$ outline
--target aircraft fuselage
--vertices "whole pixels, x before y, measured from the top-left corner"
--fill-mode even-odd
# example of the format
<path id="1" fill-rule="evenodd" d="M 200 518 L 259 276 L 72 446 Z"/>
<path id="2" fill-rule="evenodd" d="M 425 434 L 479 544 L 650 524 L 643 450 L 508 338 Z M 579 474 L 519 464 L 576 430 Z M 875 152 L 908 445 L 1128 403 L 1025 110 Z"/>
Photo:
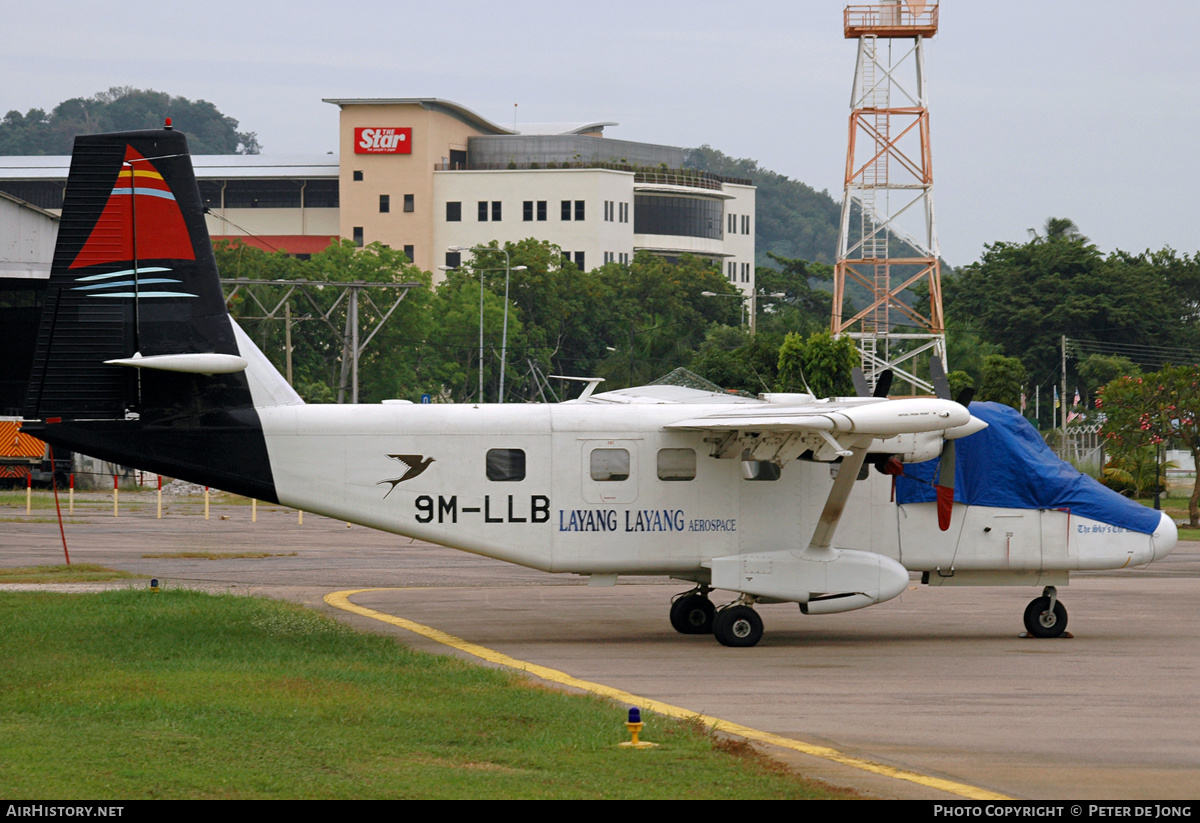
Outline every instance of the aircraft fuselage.
<path id="1" fill-rule="evenodd" d="M 547 571 L 583 574 L 664 574 L 706 581 L 709 560 L 728 555 L 801 549 L 808 545 L 839 464 L 796 459 L 761 479 L 750 479 L 758 464 L 712 457 L 711 434 L 662 429 L 682 414 L 678 404 L 384 405 L 372 406 L 277 406 L 259 410 L 280 503 Z M 1062 511 L 956 505 L 951 530 L 939 532 L 933 504 L 897 505 L 891 501 L 891 479 L 874 471 L 857 483 L 834 540 L 838 547 L 878 552 L 917 572 L 1032 572 L 1111 568 L 1148 563 L 1155 558 L 1154 538 Z M 393 483 L 405 471 L 390 454 L 425 458 L 427 467 L 411 478 Z M 728 408 L 693 406 L 686 413 L 698 415 Z"/>

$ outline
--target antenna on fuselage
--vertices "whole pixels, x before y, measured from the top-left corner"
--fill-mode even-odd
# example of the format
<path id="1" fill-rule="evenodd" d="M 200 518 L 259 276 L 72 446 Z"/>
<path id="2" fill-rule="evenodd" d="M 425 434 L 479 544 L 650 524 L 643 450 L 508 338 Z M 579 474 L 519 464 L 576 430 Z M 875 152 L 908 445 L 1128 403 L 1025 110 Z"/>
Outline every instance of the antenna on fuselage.
<path id="1" fill-rule="evenodd" d="M 588 384 L 583 391 L 577 401 L 585 401 L 591 396 L 599 383 L 605 382 L 605 378 L 599 377 L 583 377 L 559 375 L 549 375 L 549 378 L 566 380 L 580 382 L 584 382 Z"/>

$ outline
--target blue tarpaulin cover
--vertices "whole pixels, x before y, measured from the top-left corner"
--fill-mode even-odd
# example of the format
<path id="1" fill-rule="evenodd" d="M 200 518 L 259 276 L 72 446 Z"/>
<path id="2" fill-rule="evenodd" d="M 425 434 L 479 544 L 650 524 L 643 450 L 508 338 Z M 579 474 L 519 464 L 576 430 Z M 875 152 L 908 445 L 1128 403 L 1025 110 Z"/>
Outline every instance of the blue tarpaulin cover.
<path id="1" fill-rule="evenodd" d="M 1129 500 L 1079 472 L 1054 454 L 1034 428 L 1013 408 L 993 402 L 974 402 L 969 405 L 971 414 L 987 422 L 988 428 L 956 441 L 955 501 L 965 504 L 1005 508 L 1036 509 L 1065 509 L 1074 514 L 1141 533 L 1152 534 L 1160 525 L 1160 513 Z M 939 461 L 935 460 L 904 466 L 904 475 L 897 478 L 895 499 L 901 504 L 936 501 L 933 485 Z"/>

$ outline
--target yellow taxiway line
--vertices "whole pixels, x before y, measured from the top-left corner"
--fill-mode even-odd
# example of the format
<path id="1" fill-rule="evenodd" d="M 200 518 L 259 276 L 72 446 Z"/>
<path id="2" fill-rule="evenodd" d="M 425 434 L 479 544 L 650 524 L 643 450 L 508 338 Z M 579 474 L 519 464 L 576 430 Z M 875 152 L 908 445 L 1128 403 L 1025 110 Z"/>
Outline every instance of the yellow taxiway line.
<path id="1" fill-rule="evenodd" d="M 425 625 L 354 604 L 348 599 L 356 594 L 390 589 L 357 589 L 332 593 L 323 598 L 330 606 L 408 630 L 457 650 L 495 664 L 531 674 L 549 681 L 640 707 L 658 714 L 681 719 L 697 720 L 716 730 L 755 741 L 789 749 L 808 755 L 875 774 L 909 782 L 973 800 L 1009 800 L 1007 796 L 966 784 L 896 768 L 849 755 L 832 748 L 808 743 L 695 712 L 601 684 L 576 678 L 564 672 L 517 659 Z"/>

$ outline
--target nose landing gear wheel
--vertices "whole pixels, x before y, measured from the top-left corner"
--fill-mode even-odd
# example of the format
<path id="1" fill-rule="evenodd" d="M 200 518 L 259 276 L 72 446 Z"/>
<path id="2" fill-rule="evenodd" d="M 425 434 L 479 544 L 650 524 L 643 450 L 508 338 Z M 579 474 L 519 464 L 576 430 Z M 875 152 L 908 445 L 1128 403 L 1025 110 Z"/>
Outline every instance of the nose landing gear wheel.
<path id="1" fill-rule="evenodd" d="M 681 634 L 711 634 L 713 630 L 715 607 L 705 595 L 690 593 L 676 599 L 670 608 L 670 619 L 672 627 Z"/>
<path id="2" fill-rule="evenodd" d="M 763 624 L 761 618 L 754 609 L 747 606 L 737 605 L 727 607 L 716 614 L 713 623 L 713 634 L 722 645 L 733 647 L 752 647 L 758 643 L 763 633 Z"/>
<path id="3" fill-rule="evenodd" d="M 1053 638 L 1061 636 L 1066 629 L 1068 618 L 1066 610 L 1061 602 L 1055 601 L 1053 608 L 1050 607 L 1051 599 L 1047 596 L 1033 599 L 1025 609 L 1024 616 L 1025 626 L 1030 636 L 1041 638 Z"/>

